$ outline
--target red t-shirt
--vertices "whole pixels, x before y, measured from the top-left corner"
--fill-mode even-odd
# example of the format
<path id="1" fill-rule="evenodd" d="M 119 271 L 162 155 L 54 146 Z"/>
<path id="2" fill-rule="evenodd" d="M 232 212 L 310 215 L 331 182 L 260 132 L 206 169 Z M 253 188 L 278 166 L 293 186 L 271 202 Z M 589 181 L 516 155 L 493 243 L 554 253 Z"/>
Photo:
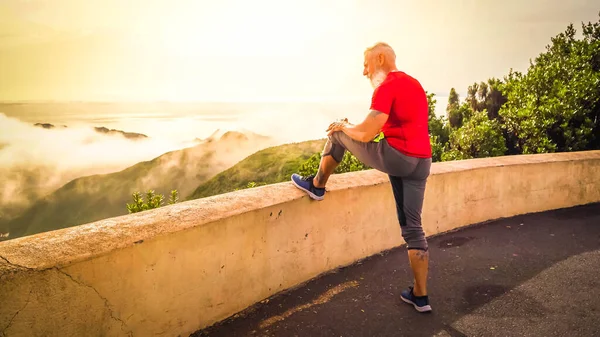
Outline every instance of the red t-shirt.
<path id="1" fill-rule="evenodd" d="M 370 108 L 389 115 L 389 118 L 381 130 L 390 145 L 405 155 L 420 158 L 428 158 L 432 156 L 428 125 L 428 103 L 426 94 L 420 83 L 415 79 L 403 72 L 390 72 L 384 81 L 374 91 Z"/>

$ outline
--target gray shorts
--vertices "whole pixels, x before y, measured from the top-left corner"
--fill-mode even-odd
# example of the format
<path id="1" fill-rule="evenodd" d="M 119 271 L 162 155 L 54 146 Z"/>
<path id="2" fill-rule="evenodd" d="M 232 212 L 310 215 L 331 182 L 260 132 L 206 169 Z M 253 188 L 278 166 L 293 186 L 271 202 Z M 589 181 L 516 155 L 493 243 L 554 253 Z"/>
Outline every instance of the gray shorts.
<path id="1" fill-rule="evenodd" d="M 428 250 L 428 246 L 422 226 L 421 217 L 426 184 L 432 162 L 431 158 L 419 158 L 407 156 L 390 146 L 385 138 L 379 142 L 371 142 L 365 143 L 354 140 L 342 132 L 334 132 L 326 143 L 322 155 L 331 155 L 338 163 L 342 160 L 346 150 L 353 154 L 356 158 L 366 165 L 372 168 L 388 174 L 391 184 L 396 203 L 397 214 L 402 234 L 408 249 Z"/>

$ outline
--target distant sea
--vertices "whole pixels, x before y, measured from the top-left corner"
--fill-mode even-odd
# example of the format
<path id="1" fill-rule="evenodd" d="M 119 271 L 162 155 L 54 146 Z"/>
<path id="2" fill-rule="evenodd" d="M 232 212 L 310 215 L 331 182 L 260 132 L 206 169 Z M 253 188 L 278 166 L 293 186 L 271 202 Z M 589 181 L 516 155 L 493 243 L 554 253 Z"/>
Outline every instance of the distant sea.
<path id="1" fill-rule="evenodd" d="M 299 141 L 322 138 L 325 134 L 325 129 L 333 119 L 346 117 L 356 119 L 367 110 L 369 104 L 343 103 L 179 103 L 81 103 L 34 103 L 0 104 L 0 112 L 10 118 L 14 118 L 31 125 L 38 123 L 49 123 L 57 126 L 78 127 L 87 126 L 100 127 L 144 134 L 152 138 L 163 139 L 176 142 L 184 142 L 207 137 L 217 130 L 246 130 L 276 138 L 282 142 Z"/>
<path id="2" fill-rule="evenodd" d="M 0 113 L 10 118 L 14 118 L 31 125 L 38 123 L 49 123 L 57 126 L 78 127 L 82 126 L 105 127 L 130 132 L 142 133 L 150 137 L 178 142 L 184 142 L 209 136 L 216 130 L 246 130 L 273 137 L 282 142 L 300 141 L 323 138 L 328 124 L 335 119 L 346 117 L 352 122 L 360 122 L 366 115 L 370 102 L 326 102 L 224 103 L 142 103 L 69 102 L 71 103 L 0 103 Z M 437 96 L 436 115 L 444 114 L 447 97 Z"/>

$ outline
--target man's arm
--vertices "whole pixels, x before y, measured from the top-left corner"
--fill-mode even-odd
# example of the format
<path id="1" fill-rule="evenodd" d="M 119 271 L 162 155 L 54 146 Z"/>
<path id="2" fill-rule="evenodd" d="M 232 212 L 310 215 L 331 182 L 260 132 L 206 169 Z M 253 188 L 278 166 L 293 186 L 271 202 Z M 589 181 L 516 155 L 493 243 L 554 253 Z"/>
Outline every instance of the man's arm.
<path id="1" fill-rule="evenodd" d="M 336 131 L 341 131 L 353 139 L 362 142 L 368 142 L 372 140 L 377 136 L 388 119 L 389 115 L 376 110 L 372 110 L 361 124 L 353 125 L 346 123 L 341 123 L 338 125 L 332 127 L 328 130 L 330 135 Z"/>

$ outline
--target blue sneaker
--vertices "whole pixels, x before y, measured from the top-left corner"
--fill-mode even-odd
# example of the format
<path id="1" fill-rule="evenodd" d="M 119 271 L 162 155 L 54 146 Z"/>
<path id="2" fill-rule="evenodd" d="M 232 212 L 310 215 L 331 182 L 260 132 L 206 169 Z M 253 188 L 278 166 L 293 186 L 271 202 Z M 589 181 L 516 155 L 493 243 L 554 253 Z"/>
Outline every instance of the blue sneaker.
<path id="1" fill-rule="evenodd" d="M 291 177 L 292 183 L 298 188 L 306 192 L 312 199 L 320 201 L 324 199 L 325 188 L 318 188 L 313 185 L 313 180 L 314 176 L 303 177 L 297 174 L 293 174 Z"/>
<path id="2" fill-rule="evenodd" d="M 408 304 L 412 304 L 417 311 L 423 313 L 432 311 L 430 304 L 429 306 L 428 296 L 420 296 L 418 297 L 414 295 L 412 285 L 406 290 L 402 291 L 401 295 L 401 299 Z"/>

